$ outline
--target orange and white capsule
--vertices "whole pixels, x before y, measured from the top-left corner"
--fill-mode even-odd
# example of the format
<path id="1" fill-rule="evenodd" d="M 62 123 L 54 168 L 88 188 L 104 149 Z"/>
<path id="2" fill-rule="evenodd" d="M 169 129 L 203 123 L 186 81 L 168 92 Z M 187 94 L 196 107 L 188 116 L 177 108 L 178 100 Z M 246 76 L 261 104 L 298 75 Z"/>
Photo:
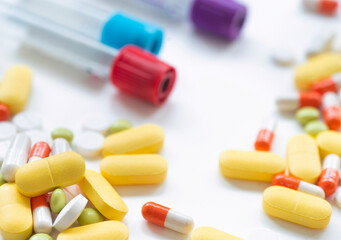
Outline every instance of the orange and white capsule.
<path id="1" fill-rule="evenodd" d="M 323 111 L 323 117 L 325 122 L 331 130 L 337 130 L 340 128 L 341 124 L 341 112 L 340 110 L 338 97 L 336 93 L 332 92 L 328 92 L 323 95 L 323 105 L 322 109 Z"/>
<path id="2" fill-rule="evenodd" d="M 52 228 L 52 217 L 48 202 L 48 198 L 47 193 L 43 195 L 31 198 L 31 206 L 33 214 L 34 231 L 37 233 L 45 233 L 49 234 L 51 232 Z"/>
<path id="3" fill-rule="evenodd" d="M 336 14 L 339 6 L 338 0 L 303 0 L 303 4 L 306 9 L 310 11 L 315 12 L 322 14 L 328 15 L 332 15 Z"/>
<path id="4" fill-rule="evenodd" d="M 33 147 L 30 154 L 28 162 L 30 163 L 31 162 L 44 158 L 49 157 L 51 150 L 49 146 L 46 142 L 37 142 Z"/>
<path id="5" fill-rule="evenodd" d="M 261 151 L 270 151 L 274 137 L 274 133 L 276 125 L 276 119 L 273 117 L 266 119 L 266 122 L 265 120 L 262 127 L 258 132 L 254 147 L 255 147 L 256 150 Z"/>
<path id="6" fill-rule="evenodd" d="M 294 177 L 285 175 L 283 174 L 279 174 L 274 177 L 272 181 L 272 185 L 276 185 L 285 187 L 293 189 L 299 191 L 307 193 L 323 198 L 325 198 L 325 194 L 323 189 L 320 187 L 310 183 L 306 182 Z"/>
<path id="7" fill-rule="evenodd" d="M 145 219 L 150 222 L 163 227 L 185 234 L 187 234 L 193 229 L 194 223 L 192 218 L 181 213 L 175 211 L 167 207 L 157 204 L 153 202 L 147 202 L 142 208 L 142 214 Z"/>
<path id="8" fill-rule="evenodd" d="M 318 93 L 322 95 L 328 92 L 333 92 L 337 93 L 341 87 L 341 72 L 335 74 L 330 77 L 323 80 L 315 83 L 312 87 L 312 91 L 318 92 Z"/>
<path id="9" fill-rule="evenodd" d="M 326 196 L 328 196 L 334 193 L 337 189 L 339 182 L 339 172 L 340 168 L 341 160 L 339 156 L 335 154 L 328 154 L 324 159 L 323 164 L 323 168 L 318 182 L 318 186 L 320 186 L 324 191 Z"/>
<path id="10" fill-rule="evenodd" d="M 303 92 L 299 93 L 294 93 L 285 95 L 278 98 L 277 98 L 276 102 L 278 110 L 281 112 L 291 113 L 296 111 L 298 109 L 303 107 L 310 106 L 317 108 L 320 108 L 321 104 L 321 95 L 316 92 Z"/>

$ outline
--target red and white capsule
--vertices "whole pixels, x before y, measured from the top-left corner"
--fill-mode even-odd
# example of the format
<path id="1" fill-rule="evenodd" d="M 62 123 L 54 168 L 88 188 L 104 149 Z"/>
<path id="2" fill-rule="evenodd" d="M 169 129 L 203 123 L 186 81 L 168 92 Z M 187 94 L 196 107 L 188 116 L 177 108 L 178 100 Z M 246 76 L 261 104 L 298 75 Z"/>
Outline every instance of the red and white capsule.
<path id="1" fill-rule="evenodd" d="M 31 198 L 31 206 L 33 214 L 34 231 L 37 233 L 45 233 L 49 234 L 51 232 L 52 228 L 52 217 L 48 202 L 48 198 L 47 193 L 43 195 Z"/>
<path id="2" fill-rule="evenodd" d="M 37 142 L 33 147 L 30 154 L 28 162 L 30 162 L 29 163 L 40 159 L 45 158 L 49 156 L 51 151 L 50 146 L 45 142 Z"/>
<path id="3" fill-rule="evenodd" d="M 341 112 L 340 110 L 338 97 L 336 93 L 332 92 L 328 92 L 323 95 L 323 104 L 322 102 L 323 108 L 322 106 L 323 113 L 323 117 L 325 122 L 331 130 L 337 130 L 340 128 L 341 124 Z"/>
<path id="4" fill-rule="evenodd" d="M 319 93 L 322 95 L 328 92 L 333 92 L 337 93 L 341 87 L 341 72 L 335 74 L 330 77 L 318 82 L 314 83 L 311 90 Z"/>
<path id="5" fill-rule="evenodd" d="M 322 100 L 321 99 L 321 95 L 316 92 L 302 92 L 300 93 L 295 93 L 289 94 L 279 97 L 276 101 L 277 107 L 280 112 L 288 113 L 292 113 L 296 111 L 298 109 L 303 107 L 310 106 L 317 108 L 320 108 Z"/>
<path id="6" fill-rule="evenodd" d="M 338 0 L 303 0 L 303 4 L 306 9 L 310 11 L 322 14 L 328 15 L 332 15 L 336 14 L 339 6 Z"/>
<path id="7" fill-rule="evenodd" d="M 66 139 L 62 138 L 56 138 L 52 143 L 52 155 L 54 155 L 65 152 L 71 151 L 71 149 L 69 143 Z"/>
<path id="8" fill-rule="evenodd" d="M 335 154 L 328 154 L 324 159 L 323 164 L 323 168 L 318 182 L 318 186 L 320 186 L 324 191 L 326 196 L 328 196 L 334 193 L 335 193 L 339 183 L 339 172 L 340 168 L 341 160 L 339 156 Z"/>
<path id="9" fill-rule="evenodd" d="M 306 182 L 294 177 L 285 175 L 283 174 L 279 174 L 274 177 L 272 181 L 272 185 L 277 185 L 282 186 L 293 189 L 299 191 L 307 193 L 323 198 L 325 198 L 325 194 L 323 189 L 320 187 L 310 183 Z"/>
<path id="10" fill-rule="evenodd" d="M 259 131 L 254 145 L 255 149 L 259 151 L 270 151 L 274 137 L 274 133 L 276 125 L 276 119 L 273 117 L 266 119 L 263 123 L 262 127 Z"/>
<path id="11" fill-rule="evenodd" d="M 194 224 L 193 220 L 192 218 L 181 213 L 175 211 L 167 207 L 158 204 L 153 202 L 147 202 L 142 208 L 142 214 L 145 219 L 150 222 L 163 227 L 185 234 L 189 233 L 193 228 Z"/>

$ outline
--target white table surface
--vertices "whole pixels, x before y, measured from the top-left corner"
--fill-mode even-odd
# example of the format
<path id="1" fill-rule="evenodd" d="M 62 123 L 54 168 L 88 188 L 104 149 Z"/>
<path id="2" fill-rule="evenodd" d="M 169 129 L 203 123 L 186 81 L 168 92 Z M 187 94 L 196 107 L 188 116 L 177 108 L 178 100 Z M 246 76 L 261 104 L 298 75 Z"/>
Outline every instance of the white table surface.
<path id="1" fill-rule="evenodd" d="M 161 125 L 165 131 L 166 137 L 164 148 L 161 153 L 168 161 L 169 167 L 167 179 L 163 184 L 156 186 L 137 186 L 115 187 L 130 209 L 123 222 L 128 225 L 130 232 L 130 239 L 156 240 L 189 239 L 189 237 L 148 223 L 141 217 L 141 207 L 145 202 L 152 201 L 168 206 L 192 216 L 195 221 L 195 227 L 204 226 L 211 226 L 243 238 L 251 228 L 265 227 L 275 231 L 290 239 L 312 239 L 335 240 L 341 238 L 341 210 L 334 206 L 331 221 L 325 230 L 313 230 L 267 216 L 262 208 L 262 191 L 271 184 L 246 181 L 225 179 L 220 173 L 218 167 L 218 158 L 222 152 L 229 149 L 252 150 L 255 137 L 264 117 L 275 112 L 274 98 L 280 93 L 293 92 L 293 68 L 279 68 L 270 61 L 271 52 L 277 47 L 283 45 L 300 53 L 312 37 L 322 30 L 337 29 L 340 25 L 340 19 L 323 17 L 308 13 L 302 10 L 299 0 L 245 0 L 249 8 L 249 16 L 242 36 L 236 41 L 230 44 L 198 32 L 187 22 L 182 24 L 174 22 L 152 11 L 141 11 L 127 0 L 97 0 L 99 5 L 108 9 L 121 9 L 131 14 L 162 25 L 166 31 L 166 38 L 160 57 L 178 69 L 178 78 L 174 91 L 166 104 L 159 109 L 119 92 L 108 83 L 99 84 L 86 80 L 84 74 L 61 63 L 34 53 L 24 54 L 3 53 L 0 59 L 1 72 L 13 63 L 24 63 L 30 65 L 34 72 L 33 94 L 26 109 L 43 115 L 44 129 L 48 132 L 59 125 L 69 127 L 76 132 L 80 129 L 83 116 L 90 112 L 97 112 L 113 120 L 123 118 L 130 120 L 136 125 L 147 123 L 155 123 Z M 274 152 L 284 157 L 287 140 L 292 136 L 303 131 L 293 118 L 280 116 L 273 148 Z M 99 170 L 99 160 L 87 161 L 87 168 Z"/>

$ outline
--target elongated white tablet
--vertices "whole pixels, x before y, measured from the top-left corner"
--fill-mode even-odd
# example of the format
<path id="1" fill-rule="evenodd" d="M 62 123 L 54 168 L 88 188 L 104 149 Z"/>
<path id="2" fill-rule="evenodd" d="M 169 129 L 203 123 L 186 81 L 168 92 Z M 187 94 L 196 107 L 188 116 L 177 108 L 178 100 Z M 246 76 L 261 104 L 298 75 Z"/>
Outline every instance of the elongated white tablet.
<path id="1" fill-rule="evenodd" d="M 105 135 L 109 129 L 110 123 L 106 117 L 102 115 L 98 114 L 92 114 L 87 116 L 86 116 L 83 122 L 83 130 L 88 131 L 95 131 L 101 133 Z"/>
<path id="2" fill-rule="evenodd" d="M 40 116 L 34 113 L 30 112 L 22 112 L 18 114 L 13 118 L 13 122 L 17 127 L 19 131 L 24 131 L 34 129 L 40 129 L 42 124 Z"/>
<path id="3" fill-rule="evenodd" d="M 92 158 L 97 156 L 100 155 L 101 151 L 104 141 L 104 137 L 101 133 L 92 131 L 87 131 L 76 135 L 74 141 L 75 147 L 77 152 L 78 152 L 85 157 Z"/>
<path id="4" fill-rule="evenodd" d="M 14 137 L 17 132 L 17 129 L 15 125 L 9 122 L 0 122 L 0 141 L 11 139 Z"/>

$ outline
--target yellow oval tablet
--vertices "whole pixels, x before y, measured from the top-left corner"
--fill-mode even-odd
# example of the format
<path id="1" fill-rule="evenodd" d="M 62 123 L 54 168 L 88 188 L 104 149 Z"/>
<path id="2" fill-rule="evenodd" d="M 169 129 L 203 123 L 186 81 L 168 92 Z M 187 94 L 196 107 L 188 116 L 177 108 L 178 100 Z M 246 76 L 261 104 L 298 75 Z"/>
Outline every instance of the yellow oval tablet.
<path id="1" fill-rule="evenodd" d="M 258 151 L 245 151 L 229 150 L 222 153 L 219 160 L 219 164 L 220 170 L 225 177 L 241 179 L 250 180 L 271 182 L 273 177 L 277 174 L 284 172 L 286 165 L 285 159 L 275 154 L 270 152 Z"/>
<path id="2" fill-rule="evenodd" d="M 303 65 L 297 67 L 295 73 L 295 81 L 296 87 L 300 90 L 309 90 L 314 83 L 320 81 L 329 76 L 333 74 L 341 71 L 341 55 L 332 53 L 324 53 L 310 59 Z"/>
<path id="3" fill-rule="evenodd" d="M 0 92 L 0 102 L 8 106 L 11 113 L 15 114 L 22 111 L 25 107 L 29 97 L 31 89 L 32 75 L 31 70 L 27 66 L 21 65 L 16 65 L 7 70 L 5 74 L 1 83 Z"/>
<path id="4" fill-rule="evenodd" d="M 62 188 L 68 186 L 78 183 L 83 177 L 85 172 L 85 162 L 81 155 L 77 153 L 73 152 L 65 152 L 53 156 L 35 161 L 27 164 L 20 167 L 15 176 L 15 181 L 17 185 L 20 192 L 26 196 L 32 197 L 41 195 L 45 193 L 49 192 L 58 187 Z"/>
<path id="5" fill-rule="evenodd" d="M 93 240 L 97 239 L 104 240 L 128 240 L 129 236 L 129 232 L 127 227 L 124 223 L 117 221 L 106 221 L 102 222 L 96 223 L 79 227 L 71 228 L 64 231 L 57 236 L 57 240 Z"/>
<path id="6" fill-rule="evenodd" d="M 33 226 L 31 210 L 30 199 L 26 197 L 19 193 L 15 184 L 13 183 L 4 183 L 0 188 L 0 229 L 2 237 L 6 240 L 27 240 L 32 233 L 32 228 Z"/>
<path id="7" fill-rule="evenodd" d="M 305 181 L 312 183 L 316 182 L 321 172 L 321 165 L 318 147 L 314 138 L 306 134 L 301 134 L 293 137 L 289 140 L 287 147 L 287 152 L 288 166 L 290 175 L 294 176 Z"/>
<path id="8" fill-rule="evenodd" d="M 166 159 L 159 155 L 155 154 L 140 154 L 136 155 L 120 155 L 110 156 L 103 159 L 100 164 L 101 174 L 113 185 L 124 185 L 147 184 L 157 184 L 162 182 L 166 179 L 168 165 Z"/>
<path id="9" fill-rule="evenodd" d="M 325 131 L 321 133 L 316 137 L 316 141 L 318 145 L 320 152 L 321 157 L 323 158 L 329 154 L 333 153 L 338 155 L 341 156 L 341 135 L 339 132 L 333 131 Z"/>
<path id="10" fill-rule="evenodd" d="M 103 156 L 118 154 L 133 154 L 156 153 L 162 149 L 164 140 L 164 132 L 160 126 L 153 124 L 147 124 L 134 128 L 133 128 L 117 133 L 111 135 L 106 138 L 103 145 Z"/>
<path id="11" fill-rule="evenodd" d="M 88 198 L 94 205 L 98 211 L 102 213 L 106 218 L 113 220 L 122 220 L 128 211 L 128 208 L 116 191 L 102 175 L 92 170 L 87 169 L 85 175 L 83 179 L 79 184 L 80 187 L 84 193 Z"/>
<path id="12" fill-rule="evenodd" d="M 242 239 L 226 233 L 224 232 L 211 227 L 200 227 L 198 228 L 197 228 L 191 233 L 190 240 L 242 240 Z"/>
<path id="13" fill-rule="evenodd" d="M 263 196 L 263 208 L 267 214 L 288 221 L 308 227 L 313 228 L 323 228 L 327 226 L 330 220 L 332 212 L 332 208 L 330 204 L 325 200 L 319 197 L 314 196 L 310 194 L 305 193 L 287 188 L 279 186 L 271 186 L 264 191 Z"/>

